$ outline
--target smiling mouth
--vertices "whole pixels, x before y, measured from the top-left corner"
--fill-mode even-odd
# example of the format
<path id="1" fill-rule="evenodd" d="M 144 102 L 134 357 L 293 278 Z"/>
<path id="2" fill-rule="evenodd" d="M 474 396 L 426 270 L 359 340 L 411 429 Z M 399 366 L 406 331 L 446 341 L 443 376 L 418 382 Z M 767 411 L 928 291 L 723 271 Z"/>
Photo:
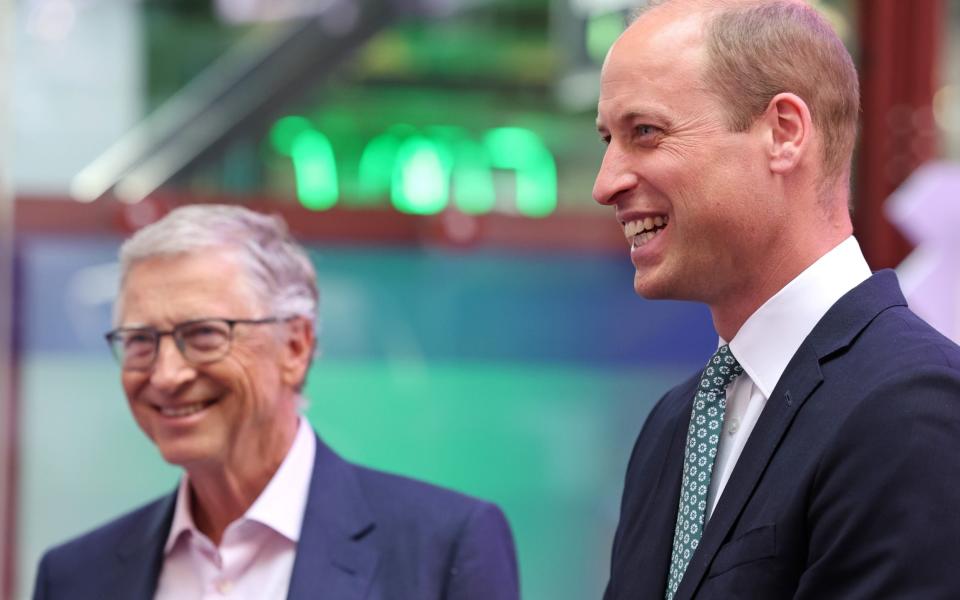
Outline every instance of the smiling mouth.
<path id="1" fill-rule="evenodd" d="M 640 247 L 648 243 L 662 231 L 665 229 L 669 221 L 669 215 L 658 215 L 653 217 L 649 216 L 641 219 L 637 219 L 626 222 L 623 225 L 625 235 L 632 249 Z"/>
<path id="2" fill-rule="evenodd" d="M 155 410 L 165 417 L 178 418 L 186 417 L 198 413 L 215 404 L 219 400 L 207 400 L 183 405 L 173 406 L 154 406 Z"/>

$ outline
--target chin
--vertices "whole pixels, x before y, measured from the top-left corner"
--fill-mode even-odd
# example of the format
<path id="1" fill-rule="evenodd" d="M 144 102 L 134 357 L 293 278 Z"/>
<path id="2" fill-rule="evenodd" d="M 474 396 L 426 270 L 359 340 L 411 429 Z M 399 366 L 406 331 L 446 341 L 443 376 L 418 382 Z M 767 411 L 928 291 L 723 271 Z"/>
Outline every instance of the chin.
<path id="1" fill-rule="evenodd" d="M 197 443 L 200 440 L 178 440 L 177 442 L 157 443 L 156 445 L 163 460 L 169 464 L 186 468 L 190 465 L 205 462 L 209 462 L 213 454 L 209 448 Z"/>
<path id="2" fill-rule="evenodd" d="M 675 295 L 671 293 L 671 287 L 658 279 L 649 275 L 643 276 L 637 271 L 634 278 L 634 289 L 637 295 L 643 298 L 652 300 L 671 299 L 675 299 Z"/>

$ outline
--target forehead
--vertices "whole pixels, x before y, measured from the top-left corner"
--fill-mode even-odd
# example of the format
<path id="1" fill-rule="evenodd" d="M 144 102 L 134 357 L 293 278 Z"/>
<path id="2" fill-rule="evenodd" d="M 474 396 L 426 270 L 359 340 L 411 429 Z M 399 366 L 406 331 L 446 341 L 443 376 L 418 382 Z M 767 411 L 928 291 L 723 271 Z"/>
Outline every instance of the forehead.
<path id="1" fill-rule="evenodd" d="M 663 8 L 652 10 L 633 23 L 612 47 L 605 60 L 602 71 L 598 118 L 601 122 L 628 113 L 638 112 L 673 113 L 681 110 L 707 94 L 702 82 L 706 59 L 703 14 L 688 10 Z"/>
<path id="2" fill-rule="evenodd" d="M 242 265 L 234 253 L 224 250 L 206 251 L 149 258 L 134 263 L 125 276 L 118 300 L 118 315 L 121 325 L 141 325 L 168 326 L 182 321 L 205 317 L 240 318 L 255 316 L 260 304 L 254 294 Z"/>

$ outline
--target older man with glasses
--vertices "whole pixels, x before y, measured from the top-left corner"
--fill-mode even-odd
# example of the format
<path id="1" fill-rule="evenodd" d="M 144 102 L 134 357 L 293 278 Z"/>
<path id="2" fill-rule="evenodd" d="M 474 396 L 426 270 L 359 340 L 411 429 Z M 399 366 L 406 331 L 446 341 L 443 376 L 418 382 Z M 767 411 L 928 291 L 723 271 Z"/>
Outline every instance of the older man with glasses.
<path id="1" fill-rule="evenodd" d="M 273 598 L 507 600 L 519 597 L 513 542 L 503 514 L 493 505 L 422 483 L 351 465 L 325 446 L 298 412 L 303 384 L 314 353 L 318 295 L 314 270 L 305 252 L 291 239 L 282 220 L 232 206 L 195 205 L 180 208 L 133 236 L 121 248 L 121 288 L 114 312 L 117 328 L 105 335 L 121 367 L 122 383 L 134 418 L 167 461 L 185 469 L 177 491 L 48 552 L 39 564 L 34 599 L 158 598 L 177 599 L 224 597 L 259 599 Z"/>

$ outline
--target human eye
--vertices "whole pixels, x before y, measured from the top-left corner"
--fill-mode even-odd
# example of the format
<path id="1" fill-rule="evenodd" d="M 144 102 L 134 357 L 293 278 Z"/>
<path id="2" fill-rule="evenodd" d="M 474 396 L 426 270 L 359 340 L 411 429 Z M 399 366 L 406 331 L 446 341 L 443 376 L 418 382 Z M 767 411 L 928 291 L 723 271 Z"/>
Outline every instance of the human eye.
<path id="1" fill-rule="evenodd" d="M 123 331 L 120 337 L 121 346 L 125 355 L 130 356 L 135 356 L 148 354 L 152 352 L 155 346 L 156 334 L 153 330 L 146 329 L 140 330 L 129 330 Z"/>
<path id="2" fill-rule="evenodd" d="M 209 350 L 218 348 L 226 341 L 229 336 L 229 328 L 225 323 L 218 321 L 200 321 L 182 325 L 177 328 L 177 333 L 184 343 L 199 350 Z"/>
<path id="3" fill-rule="evenodd" d="M 634 129 L 636 137 L 643 141 L 656 139 L 662 131 L 660 128 L 649 124 L 639 124 Z"/>

